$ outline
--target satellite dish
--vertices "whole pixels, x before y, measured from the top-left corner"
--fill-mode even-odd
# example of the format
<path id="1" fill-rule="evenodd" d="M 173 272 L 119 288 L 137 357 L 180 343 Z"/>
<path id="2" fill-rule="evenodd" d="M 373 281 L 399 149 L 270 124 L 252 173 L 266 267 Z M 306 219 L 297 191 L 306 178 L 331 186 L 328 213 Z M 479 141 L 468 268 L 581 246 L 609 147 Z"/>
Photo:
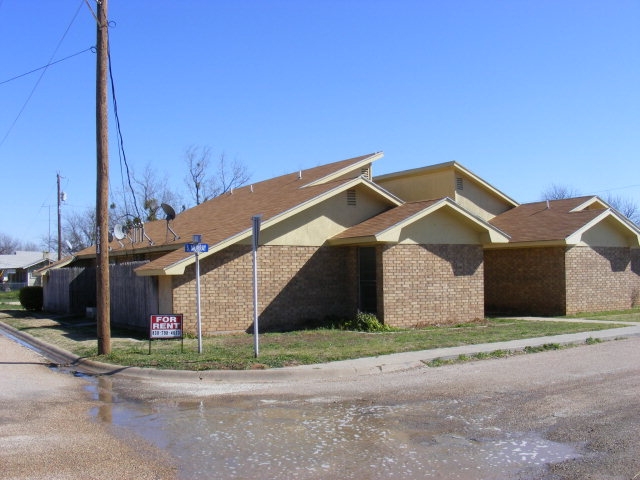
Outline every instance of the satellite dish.
<path id="1" fill-rule="evenodd" d="M 167 221 L 174 220 L 176 216 L 175 210 L 170 205 L 163 203 L 162 202 L 161 207 L 166 215 L 166 219 Z"/>
<path id="2" fill-rule="evenodd" d="M 121 248 L 124 247 L 124 243 L 121 240 L 127 237 L 126 232 L 122 224 L 115 224 L 114 229 L 113 236 L 115 237 L 119 244 Z"/>
<path id="3" fill-rule="evenodd" d="M 174 241 L 180 238 L 173 230 L 169 224 L 170 221 L 175 219 L 176 218 L 176 214 L 174 208 L 169 205 L 165 203 L 161 203 L 161 207 L 166 215 L 167 229 L 169 231 L 174 235 Z"/>
<path id="4" fill-rule="evenodd" d="M 126 234 L 122 225 L 120 224 L 116 224 L 114 228 L 114 232 L 113 233 L 115 237 L 117 240 L 121 240 L 125 238 Z"/>

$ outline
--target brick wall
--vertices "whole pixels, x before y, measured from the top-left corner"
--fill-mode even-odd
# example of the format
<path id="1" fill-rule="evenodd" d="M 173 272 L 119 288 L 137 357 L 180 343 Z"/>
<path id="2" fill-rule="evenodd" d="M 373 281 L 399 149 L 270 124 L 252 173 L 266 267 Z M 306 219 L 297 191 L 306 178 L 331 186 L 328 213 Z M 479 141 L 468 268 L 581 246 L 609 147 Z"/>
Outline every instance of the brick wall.
<path id="1" fill-rule="evenodd" d="M 292 328 L 307 320 L 322 319 L 328 315 L 349 316 L 355 312 L 356 298 L 356 265 L 354 252 L 348 248 L 281 246 L 261 246 L 258 251 L 260 331 Z M 253 268 L 251 247 L 235 245 L 200 261 L 202 333 L 206 335 L 224 332 L 249 330 L 253 325 Z M 173 277 L 174 313 L 185 313 L 185 330 L 196 332 L 195 278 L 195 265 L 187 268 L 184 275 Z"/>
<path id="2" fill-rule="evenodd" d="M 483 254 L 482 247 L 474 245 L 393 245 L 382 248 L 382 287 L 384 307 L 382 315 L 385 324 L 402 327 L 410 327 L 431 324 L 459 323 L 484 318 Z"/>
<path id="3" fill-rule="evenodd" d="M 553 315 L 560 315 L 610 310 L 625 309 L 640 305 L 640 250 L 620 247 L 592 247 L 580 246 L 566 249 L 562 247 L 485 250 L 485 301 L 488 314 Z"/>
<path id="4" fill-rule="evenodd" d="M 621 247 L 572 247 L 567 252 L 566 259 L 567 281 L 567 314 L 573 314 L 583 312 L 590 312 L 628 309 L 639 304 L 638 293 L 640 289 L 640 272 L 637 267 L 640 250 Z"/>
<path id="5" fill-rule="evenodd" d="M 487 314 L 554 315 L 565 315 L 565 247 L 549 247 L 547 248 L 526 248 L 486 250 L 484 254 L 485 304 Z"/>

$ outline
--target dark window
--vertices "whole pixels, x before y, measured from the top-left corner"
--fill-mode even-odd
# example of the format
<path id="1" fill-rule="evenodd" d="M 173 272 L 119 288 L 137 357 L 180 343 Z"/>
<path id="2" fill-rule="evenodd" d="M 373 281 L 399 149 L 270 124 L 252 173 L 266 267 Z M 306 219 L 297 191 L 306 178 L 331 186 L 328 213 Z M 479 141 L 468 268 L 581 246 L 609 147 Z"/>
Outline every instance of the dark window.
<path id="1" fill-rule="evenodd" d="M 364 312 L 371 313 L 377 313 L 377 273 L 376 250 L 374 247 L 364 247 L 359 249 L 359 309 Z"/>

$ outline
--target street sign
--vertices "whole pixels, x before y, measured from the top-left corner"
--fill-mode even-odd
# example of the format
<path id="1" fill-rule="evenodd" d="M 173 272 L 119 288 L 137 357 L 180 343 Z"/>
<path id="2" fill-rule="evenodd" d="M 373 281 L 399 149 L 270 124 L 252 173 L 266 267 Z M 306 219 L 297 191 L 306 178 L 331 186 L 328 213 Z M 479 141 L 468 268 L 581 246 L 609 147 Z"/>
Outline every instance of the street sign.
<path id="1" fill-rule="evenodd" d="M 191 243 L 186 243 L 185 246 L 185 252 L 188 253 L 201 253 L 208 252 L 209 244 L 203 243 L 197 243 L 199 244 Z"/>

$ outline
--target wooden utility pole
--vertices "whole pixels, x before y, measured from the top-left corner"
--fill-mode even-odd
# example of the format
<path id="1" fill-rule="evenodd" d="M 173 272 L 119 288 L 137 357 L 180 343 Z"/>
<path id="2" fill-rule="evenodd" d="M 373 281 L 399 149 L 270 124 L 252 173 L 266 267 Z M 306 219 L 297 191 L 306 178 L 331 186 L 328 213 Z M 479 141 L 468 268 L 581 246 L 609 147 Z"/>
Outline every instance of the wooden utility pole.
<path id="1" fill-rule="evenodd" d="M 96 295 L 97 335 L 99 355 L 111 353 L 110 309 L 109 255 L 108 246 L 108 196 L 109 174 L 108 147 L 108 114 L 107 91 L 108 55 L 108 31 L 107 8 L 108 0 L 97 1 L 97 40 L 96 47 L 97 53 L 96 84 L 96 125 L 97 171 L 96 220 L 97 225 L 96 238 L 96 278 L 97 282 Z"/>

